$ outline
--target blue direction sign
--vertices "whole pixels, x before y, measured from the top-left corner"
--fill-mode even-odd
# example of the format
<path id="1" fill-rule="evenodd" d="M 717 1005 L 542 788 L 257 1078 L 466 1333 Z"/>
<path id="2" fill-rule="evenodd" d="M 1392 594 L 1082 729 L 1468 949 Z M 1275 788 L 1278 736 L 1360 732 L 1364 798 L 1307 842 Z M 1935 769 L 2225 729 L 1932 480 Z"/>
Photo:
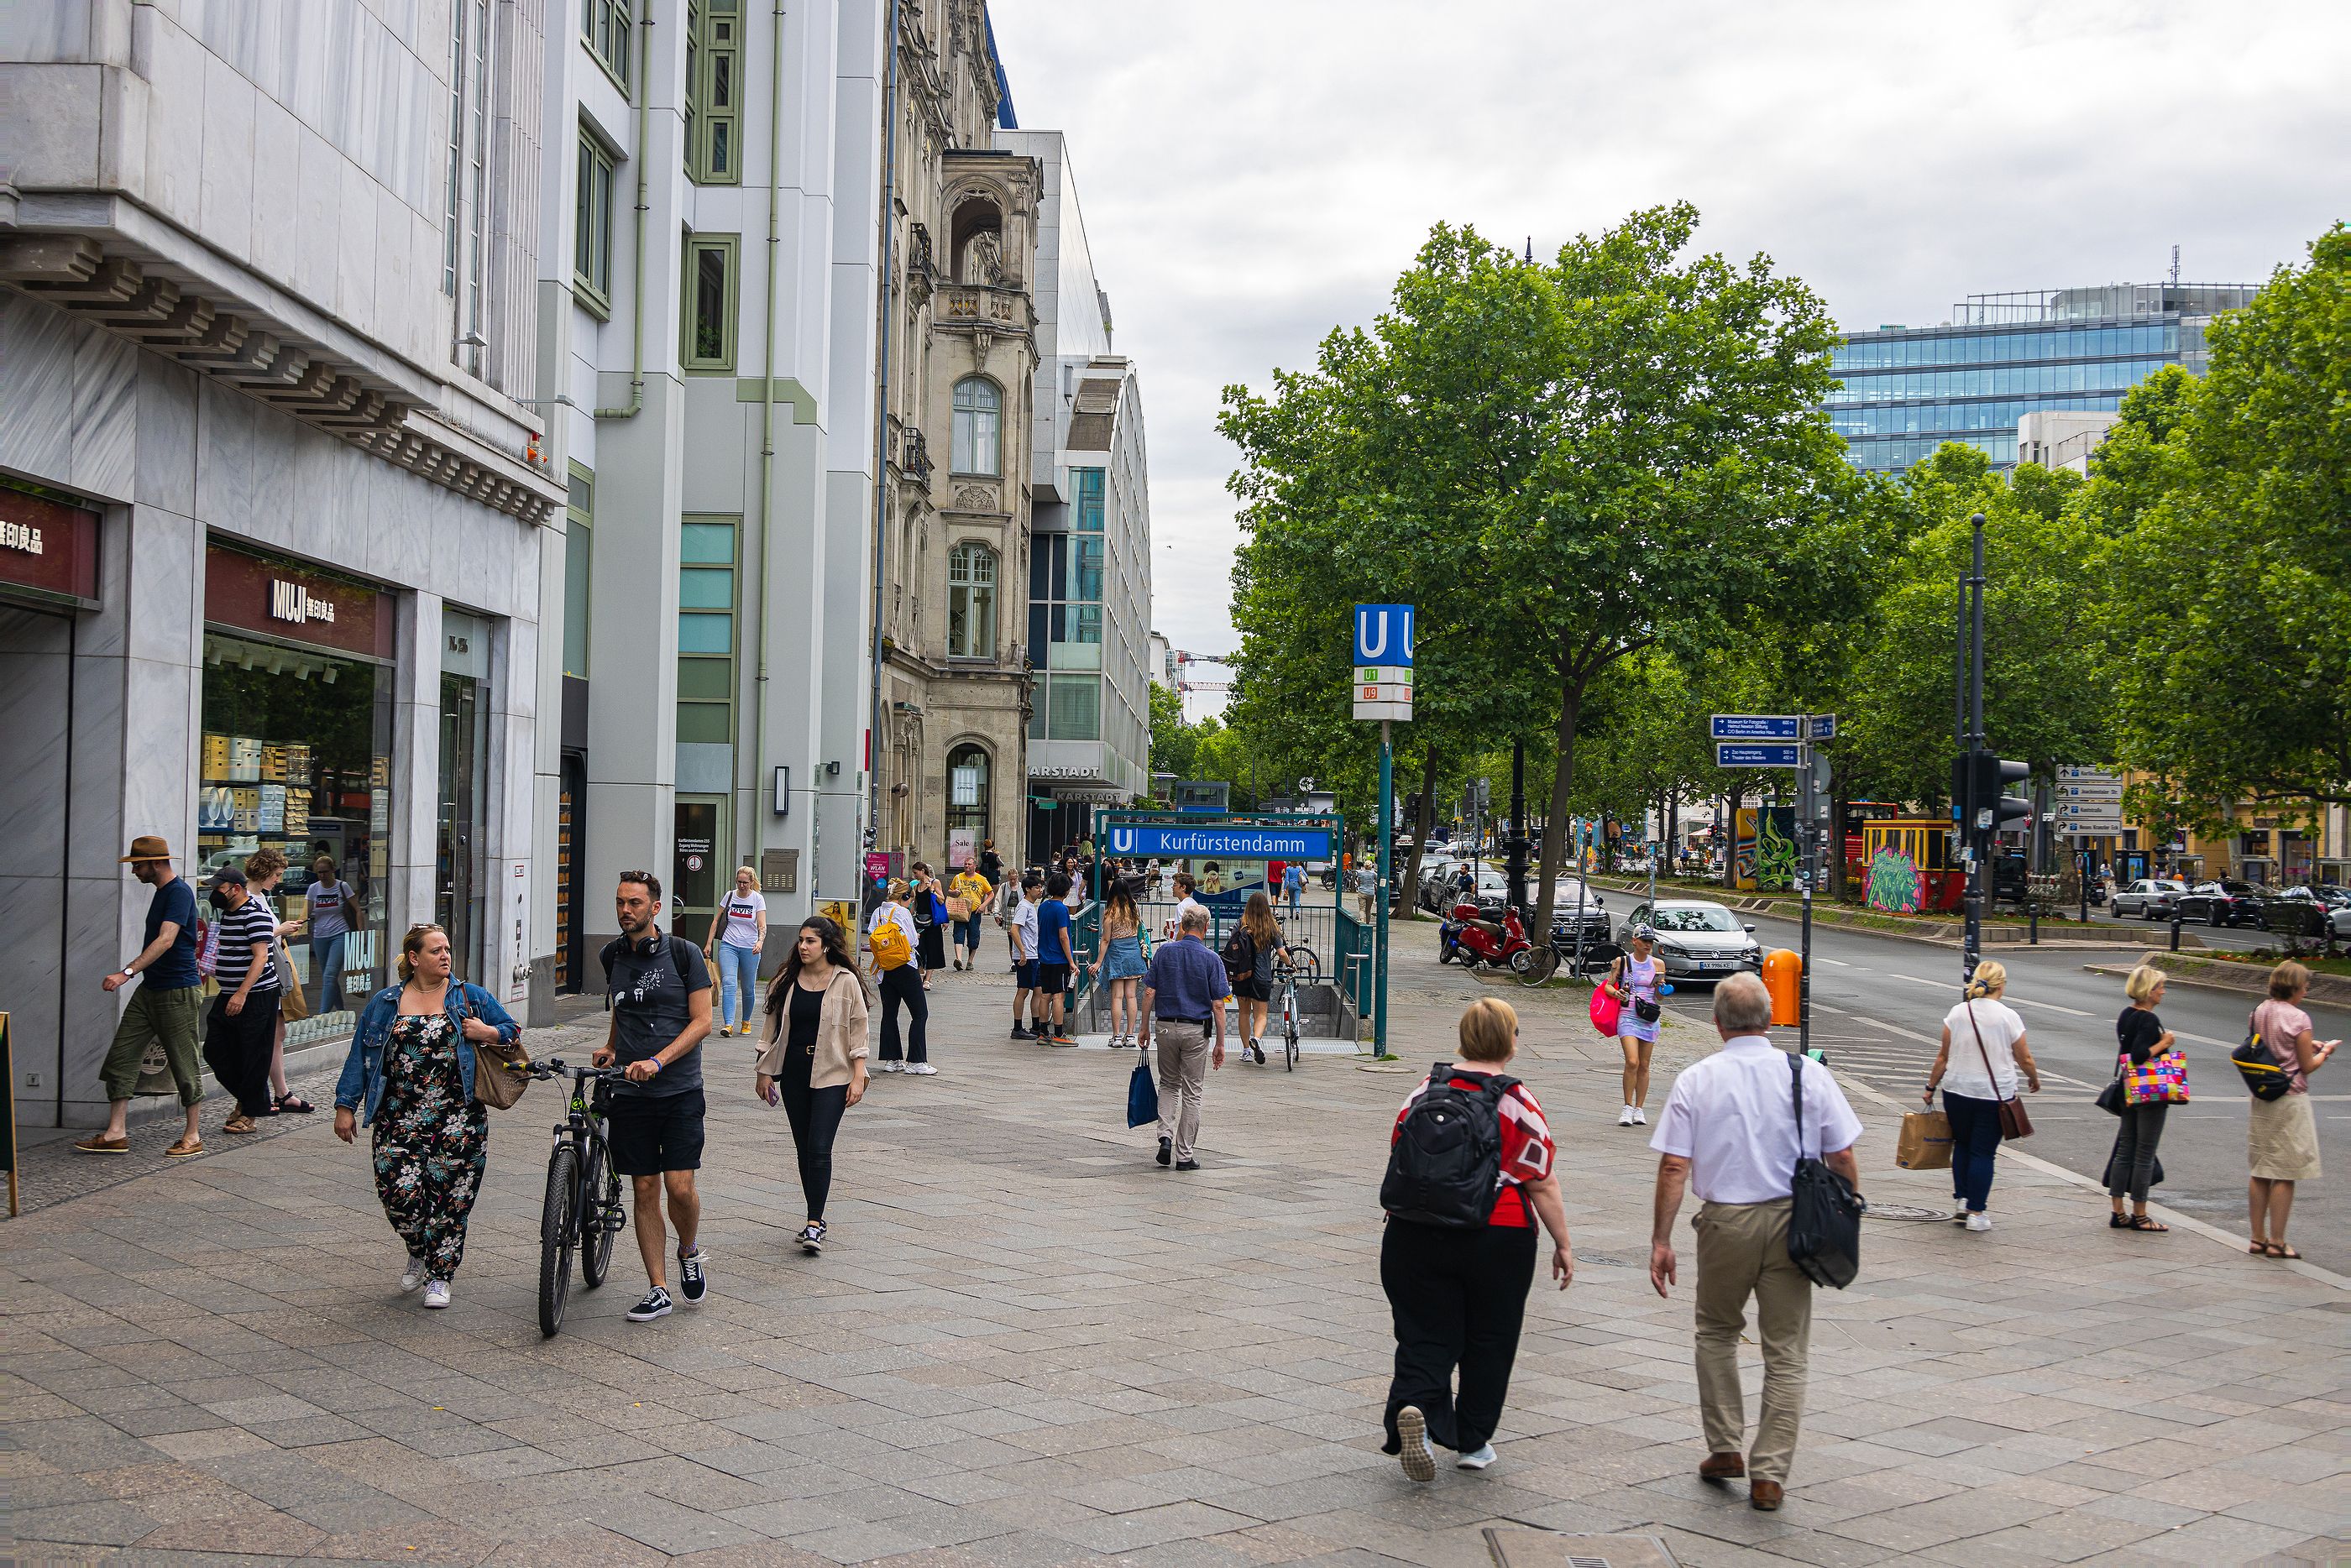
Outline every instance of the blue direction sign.
<path id="1" fill-rule="evenodd" d="M 1809 715 L 1805 722 L 1807 738 L 1815 742 L 1835 739 L 1837 732 L 1837 715 L 1832 714 Z"/>
<path id="2" fill-rule="evenodd" d="M 1413 607 L 1408 605 L 1358 605 L 1354 607 L 1354 639 L 1353 663 L 1359 667 L 1397 667 L 1409 670 L 1413 665 Z"/>
<path id="3" fill-rule="evenodd" d="M 1780 744 L 1733 743 L 1719 742 L 1716 746 L 1716 766 L 1726 769 L 1776 768 L 1796 769 L 1801 765 L 1800 758 L 1801 747 L 1795 743 Z"/>
<path id="4" fill-rule="evenodd" d="M 1799 718 L 1793 715 L 1718 714 L 1711 715 L 1710 737 L 1716 741 L 1775 741 L 1794 742 L 1799 739 Z M 1772 765 L 1795 765 L 1792 763 Z"/>
<path id="5" fill-rule="evenodd" d="M 1242 859 L 1321 860 L 1332 858 L 1332 835 L 1329 829 L 1245 826 L 1191 827 L 1184 826 L 1113 823 L 1108 828 L 1109 850 L 1113 855 L 1174 857 L 1201 857 Z"/>

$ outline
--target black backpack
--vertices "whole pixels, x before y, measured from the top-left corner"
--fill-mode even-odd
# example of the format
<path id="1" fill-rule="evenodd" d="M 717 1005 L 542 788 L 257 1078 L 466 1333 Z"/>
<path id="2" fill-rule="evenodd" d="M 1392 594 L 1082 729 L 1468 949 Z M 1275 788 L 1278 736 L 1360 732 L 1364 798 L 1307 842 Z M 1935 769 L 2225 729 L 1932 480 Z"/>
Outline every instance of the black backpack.
<path id="1" fill-rule="evenodd" d="M 1797 1139 L 1797 1158 L 1792 1179 L 1792 1209 L 1787 1247 L 1792 1261 L 1813 1283 L 1842 1289 L 1857 1275 L 1861 1218 L 1866 1204 L 1846 1181 L 1820 1160 L 1802 1155 L 1802 1057 L 1791 1054 L 1792 1084 Z"/>
<path id="2" fill-rule="evenodd" d="M 1393 1218 L 1421 1224 L 1457 1228 L 1485 1227 L 1502 1189 L 1499 1102 L 1520 1081 L 1499 1075 L 1481 1075 L 1481 1087 L 1471 1089 L 1455 1085 L 1451 1063 L 1440 1061 L 1432 1068 L 1427 1089 L 1408 1107 L 1394 1142 L 1380 1193 L 1380 1204 Z"/>
<path id="3" fill-rule="evenodd" d="M 1224 948 L 1221 955 L 1229 986 L 1238 988 L 1252 980 L 1256 968 L 1256 953 L 1254 941 L 1244 926 L 1236 925 Z"/>

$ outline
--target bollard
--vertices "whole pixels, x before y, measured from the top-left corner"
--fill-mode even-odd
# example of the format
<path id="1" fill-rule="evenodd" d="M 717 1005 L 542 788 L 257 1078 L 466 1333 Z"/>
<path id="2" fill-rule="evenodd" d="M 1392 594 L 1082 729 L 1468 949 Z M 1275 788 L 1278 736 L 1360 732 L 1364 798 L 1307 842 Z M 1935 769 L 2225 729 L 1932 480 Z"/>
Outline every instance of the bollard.
<path id="1" fill-rule="evenodd" d="M 2180 947 L 2182 923 L 2180 917 L 2176 912 L 2170 921 L 2169 937 L 2169 951 L 2178 952 Z"/>
<path id="2" fill-rule="evenodd" d="M 1762 978 L 1771 999 L 1773 1026 L 1792 1027 L 1800 1024 L 1802 963 L 1800 954 L 1789 950 L 1772 950 L 1765 954 L 1762 962 Z"/>

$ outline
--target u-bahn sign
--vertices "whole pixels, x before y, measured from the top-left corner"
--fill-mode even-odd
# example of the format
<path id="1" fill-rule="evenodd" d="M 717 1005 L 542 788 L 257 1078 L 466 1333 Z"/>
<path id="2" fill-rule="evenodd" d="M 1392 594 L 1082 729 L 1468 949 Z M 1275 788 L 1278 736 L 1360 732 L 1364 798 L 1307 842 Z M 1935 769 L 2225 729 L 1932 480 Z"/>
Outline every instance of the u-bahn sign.
<path id="1" fill-rule="evenodd" d="M 1177 825 L 1113 823 L 1107 827 L 1108 853 L 1122 857 L 1136 856 L 1172 858 L 1203 857 L 1249 860 L 1321 860 L 1332 858 L 1331 830 L 1322 827 L 1195 826 Z"/>
<path id="2" fill-rule="evenodd" d="M 1406 605 L 1357 605 L 1354 608 L 1353 645 L 1353 717 L 1358 720 L 1411 720 L 1413 698 L 1413 607 Z"/>

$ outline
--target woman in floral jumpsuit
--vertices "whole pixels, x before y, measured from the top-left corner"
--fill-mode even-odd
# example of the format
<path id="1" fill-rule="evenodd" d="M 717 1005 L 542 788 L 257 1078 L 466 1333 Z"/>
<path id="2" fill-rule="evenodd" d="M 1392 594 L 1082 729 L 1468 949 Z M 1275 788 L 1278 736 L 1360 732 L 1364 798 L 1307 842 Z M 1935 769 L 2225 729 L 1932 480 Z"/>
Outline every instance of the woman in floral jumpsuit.
<path id="1" fill-rule="evenodd" d="M 407 1247 L 410 1263 L 401 1283 L 403 1293 L 426 1285 L 425 1306 L 447 1306 L 451 1282 L 463 1258 L 467 1223 L 486 1165 L 486 1112 L 471 1092 L 474 1048 L 517 1042 L 520 1029 L 487 992 L 451 978 L 450 943 L 439 927 L 413 929 L 402 946 L 402 984 L 378 993 L 361 1018 L 337 1095 L 336 1133 L 352 1142 L 362 1107 L 371 1127 L 376 1188 L 388 1219 Z"/>

